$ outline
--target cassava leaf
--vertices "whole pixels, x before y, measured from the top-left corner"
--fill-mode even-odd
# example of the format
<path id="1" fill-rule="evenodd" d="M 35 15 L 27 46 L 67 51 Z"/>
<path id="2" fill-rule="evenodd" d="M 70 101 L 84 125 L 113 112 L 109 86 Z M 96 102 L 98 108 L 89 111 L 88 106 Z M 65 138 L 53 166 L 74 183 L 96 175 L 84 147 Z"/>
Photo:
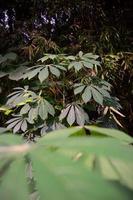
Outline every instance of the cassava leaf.
<path id="1" fill-rule="evenodd" d="M 60 75 L 60 72 L 58 68 L 51 66 L 49 66 L 49 68 L 52 74 L 56 76 L 57 77 L 61 76 Z"/>
<path id="2" fill-rule="evenodd" d="M 31 108 L 28 114 L 28 119 L 27 119 L 30 124 L 33 124 L 35 119 L 37 118 L 38 112 L 38 107 L 34 108 Z"/>
<path id="3" fill-rule="evenodd" d="M 70 69 L 74 67 L 75 71 L 78 71 L 83 68 L 82 62 L 78 62 L 74 61 L 76 62 L 71 62 L 68 67 L 68 69 Z"/>
<path id="4" fill-rule="evenodd" d="M 49 74 L 48 67 L 46 67 L 42 69 L 39 73 L 38 77 L 41 83 L 48 78 Z"/>
<path id="5" fill-rule="evenodd" d="M 95 101 L 101 105 L 103 105 L 103 96 L 97 91 L 99 90 L 97 90 L 93 87 L 89 88 L 91 89 L 93 98 Z"/>
<path id="6" fill-rule="evenodd" d="M 71 106 L 71 107 L 68 114 L 67 119 L 68 124 L 71 126 L 75 121 L 75 111 L 74 106 Z"/>
<path id="7" fill-rule="evenodd" d="M 66 71 L 66 68 L 61 65 L 54 65 L 55 67 L 60 69 L 61 70 Z"/>
<path id="8" fill-rule="evenodd" d="M 39 67 L 39 68 L 32 70 L 31 69 L 28 73 L 24 74 L 24 78 L 28 78 L 28 80 L 29 80 L 36 76 L 40 71 L 43 67 Z"/>
<path id="9" fill-rule="evenodd" d="M 40 105 L 39 103 L 38 113 L 41 118 L 41 119 L 45 120 L 48 116 L 48 110 L 46 105 L 44 101 L 45 100 L 41 100 Z"/>
<path id="10" fill-rule="evenodd" d="M 128 200 L 132 200 L 133 183 L 132 171 L 133 161 L 132 157 L 133 149 L 127 143 L 125 144 L 118 139 L 107 137 L 100 137 L 95 135 L 91 136 L 75 136 L 77 132 L 84 132 L 84 127 L 74 127 L 72 128 L 56 131 L 41 138 L 38 143 L 33 145 L 23 144 L 19 137 L 14 137 L 11 135 L 0 135 L 0 170 L 1 174 L 0 183 L 0 199 L 4 199 L 8 200 L 12 199 L 16 200 L 18 199 L 22 200 L 29 199 L 31 194 L 28 187 L 31 187 L 33 192 L 35 188 L 37 192 L 37 197 L 41 200 L 45 199 L 47 200 L 56 198 L 61 199 L 79 200 L 84 199 L 84 200 L 93 199 L 97 200 L 107 199 Z M 32 176 L 35 181 L 32 186 L 28 180 L 27 182 L 26 166 L 29 159 L 32 167 Z M 18 177 L 15 173 L 20 174 Z M 109 128 L 105 130 L 108 132 Z"/>
<path id="11" fill-rule="evenodd" d="M 17 133 L 21 128 L 21 126 L 23 122 L 22 120 L 16 124 L 13 129 L 13 133 Z"/>
<path id="12" fill-rule="evenodd" d="M 19 119 L 14 118 L 17 120 L 15 120 L 8 125 L 7 128 L 8 129 L 12 129 L 15 125 L 21 121 L 20 117 Z"/>
<path id="13" fill-rule="evenodd" d="M 93 68 L 93 64 L 89 62 L 84 61 L 82 62 L 85 67 L 91 69 Z"/>
<path id="14" fill-rule="evenodd" d="M 24 133 L 27 129 L 27 121 L 25 120 L 24 119 L 21 125 L 21 129 Z"/>
<path id="15" fill-rule="evenodd" d="M 64 119 L 67 115 L 71 106 L 72 105 L 68 105 L 65 109 L 62 110 L 60 115 L 59 118 L 60 120 Z"/>
<path id="16" fill-rule="evenodd" d="M 121 131 L 117 130 L 104 128 L 100 128 L 93 126 L 84 126 L 88 129 L 89 129 L 92 134 L 93 136 L 93 134 L 96 135 L 94 134 L 100 135 L 104 135 L 110 137 L 116 138 L 120 140 L 126 141 L 130 143 L 131 143 L 133 142 L 133 138 Z"/>
<path id="17" fill-rule="evenodd" d="M 21 108 L 20 113 L 22 115 L 28 113 L 28 111 L 29 111 L 31 107 L 30 108 L 29 104 L 26 104 Z"/>
<path id="18" fill-rule="evenodd" d="M 92 93 L 90 87 L 91 86 L 87 86 L 84 91 L 82 95 L 82 98 L 85 103 L 89 102 L 91 99 L 92 97 Z"/>
<path id="19" fill-rule="evenodd" d="M 44 98 L 44 103 L 46 104 L 47 108 L 47 112 L 53 116 L 55 115 L 55 111 L 53 106 L 46 100 Z"/>
<path id="20" fill-rule="evenodd" d="M 78 105 L 76 105 L 75 108 L 75 112 L 76 120 L 77 124 L 83 126 L 85 123 L 86 122 L 90 119 L 87 118 L 87 115 L 82 108 Z"/>
<path id="21" fill-rule="evenodd" d="M 83 85 L 80 86 L 74 89 L 74 94 L 76 95 L 80 93 L 84 90 L 85 86 Z"/>

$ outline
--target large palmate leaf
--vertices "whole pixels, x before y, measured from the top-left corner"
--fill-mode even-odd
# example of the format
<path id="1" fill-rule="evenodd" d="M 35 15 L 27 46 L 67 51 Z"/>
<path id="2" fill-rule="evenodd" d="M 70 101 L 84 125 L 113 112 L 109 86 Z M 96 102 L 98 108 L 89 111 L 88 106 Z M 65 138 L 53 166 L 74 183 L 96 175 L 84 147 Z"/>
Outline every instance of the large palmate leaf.
<path id="1" fill-rule="evenodd" d="M 89 121 L 89 118 L 87 114 L 78 104 L 72 103 L 73 104 L 68 104 L 65 109 L 62 110 L 59 118 L 60 120 L 61 121 L 66 118 L 66 120 L 70 126 L 74 124 L 75 123 L 79 125 L 83 125 Z"/>
<path id="2" fill-rule="evenodd" d="M 23 98 L 19 100 L 21 100 L 22 101 L 18 103 L 20 109 L 21 106 L 21 108 L 18 115 L 13 115 L 14 118 L 11 119 L 6 122 L 6 124 L 8 124 L 7 128 L 9 129 L 13 129 L 13 133 L 22 132 L 23 132 L 27 131 L 28 125 L 28 123 L 33 124 L 39 119 L 43 120 L 43 121 L 47 119 L 48 117 L 48 115 L 50 115 L 54 117 L 55 113 L 55 109 L 54 108 L 47 100 L 40 96 L 35 95 L 37 96 L 32 97 L 32 101 L 29 103 L 28 101 L 24 103 L 22 102 Z M 16 99 L 12 99 L 15 100 L 16 103 Z M 27 92 L 26 95 L 27 97 Z M 30 94 L 29 92 L 28 94 Z M 15 94 L 16 96 L 16 93 Z"/>
<path id="3" fill-rule="evenodd" d="M 27 69 L 27 67 L 23 66 L 20 67 L 14 70 L 7 74 L 9 74 L 9 79 L 18 81 L 19 80 L 21 79 L 23 74 Z"/>
<path id="4" fill-rule="evenodd" d="M 0 170 L 1 174 L 0 181 L 0 199 L 13 200 L 25 200 L 31 198 L 44 200 L 55 199 L 55 197 L 58 199 L 69 200 L 78 200 L 85 199 L 83 200 L 93 199 L 97 200 L 109 199 L 128 200 L 132 199 L 133 190 L 132 173 L 133 162 L 132 155 L 133 151 L 132 147 L 127 144 L 129 143 L 124 144 L 121 140 L 113 138 L 112 133 L 110 137 L 102 137 L 93 136 L 92 126 L 91 128 L 92 136 L 76 137 L 73 135 L 80 135 L 84 134 L 84 128 L 80 127 L 74 127 L 74 128 L 59 130 L 47 135 L 39 140 L 36 145 L 23 144 L 23 143 L 20 137 L 9 135 L 0 135 Z M 97 131 L 102 132 L 102 129 L 97 129 Z M 107 132 L 112 130 L 106 129 Z M 124 135 L 121 131 L 121 135 Z M 30 168 L 26 167 L 30 165 Z"/>
<path id="5" fill-rule="evenodd" d="M 38 75 L 38 77 L 41 83 L 48 78 L 50 74 L 51 74 L 58 78 L 60 76 L 61 72 L 62 71 L 66 71 L 66 69 L 62 66 L 54 64 L 50 64 L 48 65 L 38 65 L 30 68 L 24 73 L 23 77 L 24 79 L 28 78 L 28 80 L 32 79 L 33 78 L 37 75 Z"/>
<path id="6" fill-rule="evenodd" d="M 79 70 L 83 68 L 83 65 L 81 61 L 76 62 L 78 61 L 74 61 L 70 63 L 68 67 L 68 69 L 74 68 L 77 73 Z"/>
<path id="7" fill-rule="evenodd" d="M 94 65 L 99 66 L 100 66 L 100 62 L 96 60 L 99 56 L 95 55 L 91 54 L 93 53 L 83 54 L 84 53 L 80 51 L 76 57 L 70 56 L 66 57 L 71 60 L 73 61 L 71 62 L 70 63 L 68 67 L 68 69 L 74 68 L 75 70 L 75 72 L 77 72 L 82 69 L 85 68 L 91 69 L 92 70 Z"/>
<path id="8" fill-rule="evenodd" d="M 40 101 L 36 101 L 37 105 L 38 106 L 30 107 L 31 108 L 25 106 L 23 106 L 27 108 L 23 108 L 25 109 L 23 110 L 28 112 L 28 118 L 27 119 L 29 123 L 33 124 L 35 120 L 39 117 L 43 120 L 46 120 L 48 118 L 48 114 L 52 115 L 53 117 L 55 114 L 55 110 L 53 106 L 45 99 L 43 99 L 42 97 L 38 100 Z M 28 111 L 26 109 L 28 108 Z M 21 111 L 22 113 L 22 110 Z"/>
<path id="9" fill-rule="evenodd" d="M 82 83 L 76 84 L 74 86 L 74 93 L 75 95 L 82 94 L 82 100 L 86 103 L 90 101 L 92 100 L 90 99 L 94 99 L 98 104 L 103 105 L 103 102 L 106 97 L 109 99 L 111 98 L 109 91 L 110 91 L 110 87 L 109 87 L 104 83 L 100 82 L 102 83 L 99 85 L 94 85 L 93 83 L 89 85 L 86 85 Z"/>
<path id="10" fill-rule="evenodd" d="M 30 91 L 28 86 L 26 86 L 23 88 L 20 87 L 14 88 L 15 91 L 8 95 L 8 100 L 6 104 L 7 105 L 11 107 L 13 107 L 26 104 L 27 102 L 31 102 L 34 97 L 35 99 L 36 95 L 34 92 Z"/>
<path id="11" fill-rule="evenodd" d="M 49 60 L 53 60 L 54 62 L 54 60 L 59 61 L 63 59 L 65 55 L 66 54 L 44 54 L 44 57 L 41 58 L 37 61 L 42 61 L 40 62 L 45 63 L 45 61 Z"/>
<path id="12" fill-rule="evenodd" d="M 44 121 L 48 116 L 48 114 L 52 115 L 53 117 L 55 113 L 54 107 L 46 100 L 45 99 L 41 99 L 40 103 L 39 101 L 38 110 L 39 115 Z"/>
<path id="13" fill-rule="evenodd" d="M 8 124 L 7 129 L 13 129 L 13 133 L 19 132 L 20 131 L 25 132 L 27 129 L 28 124 L 27 123 L 27 118 L 24 118 L 24 117 L 20 115 L 21 116 L 17 115 L 19 116 L 16 116 L 13 118 L 7 121 L 6 124 Z"/>
<path id="14" fill-rule="evenodd" d="M 130 143 L 133 143 L 133 138 L 132 138 L 128 135 L 121 131 L 117 130 L 113 131 L 115 130 L 113 129 L 99 128 L 95 126 L 85 126 L 85 128 L 89 130 L 92 135 L 101 135 L 111 137 L 116 138 L 123 141 Z"/>

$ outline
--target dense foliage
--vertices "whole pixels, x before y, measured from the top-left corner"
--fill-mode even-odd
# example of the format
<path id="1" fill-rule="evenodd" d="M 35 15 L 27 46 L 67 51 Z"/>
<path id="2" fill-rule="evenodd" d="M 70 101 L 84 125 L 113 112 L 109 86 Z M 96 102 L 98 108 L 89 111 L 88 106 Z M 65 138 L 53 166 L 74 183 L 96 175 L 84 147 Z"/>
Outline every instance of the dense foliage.
<path id="1" fill-rule="evenodd" d="M 70 55 L 68 56 L 64 54 L 45 54 L 45 56 L 38 60 L 34 66 L 21 66 L 10 72 L 2 72 L 0 76 L 7 76 L 8 74 L 9 79 L 20 80 L 20 82 L 23 87 L 16 87 L 12 93 L 8 95 L 8 99 L 5 105 L 1 106 L 1 111 L 4 111 L 6 115 L 13 116 L 6 122 L 7 126 L 7 129 L 13 129 L 14 133 L 18 132 L 23 134 L 29 138 L 37 133 L 41 135 L 48 131 L 74 125 L 79 125 L 99 123 L 104 121 L 106 118 L 106 123 L 111 118 L 118 124 L 120 125 L 115 114 L 123 115 L 118 111 L 121 107 L 117 98 L 111 96 L 111 85 L 103 79 L 99 77 L 99 73 L 101 66 L 100 62 L 97 60 L 99 56 L 89 53 L 84 54 L 81 50 L 76 56 Z M 5 57 L 9 60 L 9 55 L 13 59 L 13 54 L 8 54 L 2 58 L 5 63 Z M 24 79 L 24 82 L 21 80 Z M 28 85 L 24 84 L 28 83 Z"/>
<path id="2" fill-rule="evenodd" d="M 131 14 L 133 5 L 133 0 L 77 0 L 73 1 L 67 0 L 16 0 L 8 1 L 1 0 L 0 3 L 0 199 L 5 200 L 25 200 L 29 199 L 33 200 L 46 199 L 50 200 L 55 199 L 86 200 L 109 199 L 128 200 L 132 199 L 133 189 L 133 175 L 132 171 L 133 167 L 132 151 L 133 139 L 127 134 L 133 135 L 133 59 L 132 46 L 133 42 L 132 33 L 133 19 Z M 124 129 L 128 134 L 123 133 Z"/>

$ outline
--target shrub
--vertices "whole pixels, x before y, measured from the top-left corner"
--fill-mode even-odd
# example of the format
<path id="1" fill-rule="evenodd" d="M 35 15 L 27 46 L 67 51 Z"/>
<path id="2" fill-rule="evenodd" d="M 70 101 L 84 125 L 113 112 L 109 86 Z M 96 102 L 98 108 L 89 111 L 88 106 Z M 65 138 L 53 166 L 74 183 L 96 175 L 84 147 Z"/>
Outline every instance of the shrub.
<path id="1" fill-rule="evenodd" d="M 5 106 L 0 108 L 6 112 L 12 114 L 13 118 L 9 119 L 6 124 L 8 124 L 7 129 L 13 129 L 13 133 L 19 132 L 25 135 L 32 135 L 39 132 L 42 134 L 50 130 L 76 125 L 82 125 L 95 123 L 99 117 L 113 117 L 117 123 L 117 120 L 114 113 L 120 114 L 117 110 L 121 108 L 117 99 L 111 96 L 111 85 L 107 82 L 99 77 L 99 70 L 101 67 L 99 59 L 98 61 L 99 56 L 88 53 L 84 54 L 80 51 L 76 56 L 69 56 L 62 54 L 46 54 L 40 59 L 37 62 L 34 66 L 22 70 L 21 66 L 17 69 L 17 73 L 15 75 L 16 80 L 19 80 L 25 86 L 14 88 L 12 93 L 8 95 L 8 100 Z"/>

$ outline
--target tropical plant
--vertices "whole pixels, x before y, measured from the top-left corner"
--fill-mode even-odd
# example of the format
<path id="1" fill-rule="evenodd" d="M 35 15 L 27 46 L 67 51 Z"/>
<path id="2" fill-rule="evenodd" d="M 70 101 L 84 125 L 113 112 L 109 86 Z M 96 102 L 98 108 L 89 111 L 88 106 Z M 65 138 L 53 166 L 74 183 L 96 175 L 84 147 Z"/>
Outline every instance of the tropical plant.
<path id="1" fill-rule="evenodd" d="M 113 199 L 128 200 L 132 199 L 133 189 L 133 176 L 132 172 L 133 166 L 133 161 L 132 157 L 133 151 L 132 147 L 133 139 L 129 136 L 117 130 L 109 129 L 97 128 L 93 126 L 86 126 L 84 127 L 76 127 L 55 131 L 40 139 L 39 139 L 37 144 L 29 144 L 24 142 L 21 137 L 4 134 L 0 134 L 0 199 L 13 200 L 39 199 L 41 200 L 45 199 L 47 200 L 56 198 L 65 200 L 69 198 L 70 200 L 85 199 L 83 200 L 94 199 Z M 85 137 L 86 132 L 90 135 Z"/>
<path id="2" fill-rule="evenodd" d="M 28 83 L 28 86 L 14 88 L 14 91 L 8 95 L 8 100 L 5 106 L 0 108 L 7 113 L 12 114 L 13 118 L 10 118 L 7 122 L 9 129 L 13 128 L 14 133 L 18 132 L 26 134 L 35 132 L 40 129 L 41 133 L 45 132 L 45 131 L 54 127 L 60 127 L 78 125 L 82 125 L 92 123 L 107 112 L 104 111 L 106 107 L 111 108 L 117 112 L 121 108 L 119 104 L 116 99 L 111 96 L 111 85 L 107 82 L 99 78 L 99 70 L 101 67 L 99 59 L 98 61 L 99 56 L 89 53 L 84 54 L 80 51 L 76 56 L 71 55 L 59 54 L 45 54 L 42 58 L 38 60 L 36 65 L 29 67 L 24 71 L 20 71 L 22 70 L 21 66 L 17 69 L 18 71 L 20 82 L 22 82 L 21 79 Z M 93 118 L 91 115 L 92 112 L 98 113 Z M 58 126 L 54 126 L 55 123 Z M 44 128 L 45 126 L 50 128 Z"/>

